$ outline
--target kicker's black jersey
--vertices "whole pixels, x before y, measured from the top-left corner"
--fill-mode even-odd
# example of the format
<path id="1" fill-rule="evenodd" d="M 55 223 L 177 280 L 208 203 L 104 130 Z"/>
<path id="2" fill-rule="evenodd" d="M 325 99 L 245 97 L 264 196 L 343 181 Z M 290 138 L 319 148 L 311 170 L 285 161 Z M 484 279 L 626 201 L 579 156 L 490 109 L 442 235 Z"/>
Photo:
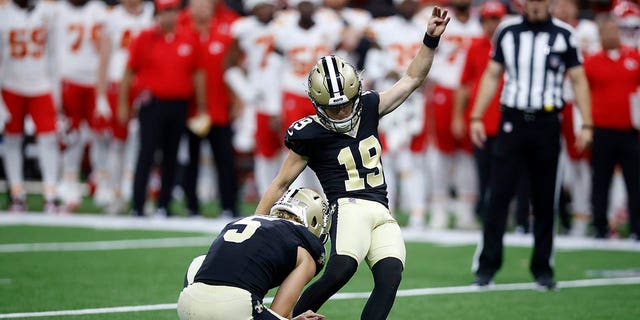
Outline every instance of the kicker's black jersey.
<path id="1" fill-rule="evenodd" d="M 259 298 L 263 298 L 269 289 L 279 286 L 295 267 L 297 259 L 297 247 L 302 247 L 307 250 L 316 262 L 316 274 L 321 270 L 324 264 L 325 256 L 324 246 L 318 238 L 302 225 L 288 220 L 267 216 L 261 216 L 257 215 L 230 222 L 221 232 L 212 244 L 201 267 L 195 277 L 195 281 L 212 285 L 223 285 L 237 287 L 247 290 Z"/>
<path id="2" fill-rule="evenodd" d="M 382 167 L 381 154 L 382 150 L 378 134 L 379 112 L 379 94 L 374 91 L 366 91 L 361 98 L 362 109 L 360 120 L 356 131 L 349 133 L 338 133 L 330 130 L 323 126 L 315 116 L 305 117 L 292 124 L 287 131 L 285 139 L 285 145 L 294 152 L 309 159 L 308 166 L 315 172 L 330 203 L 336 202 L 338 198 L 350 197 L 376 201 L 388 207 L 387 188 Z"/>

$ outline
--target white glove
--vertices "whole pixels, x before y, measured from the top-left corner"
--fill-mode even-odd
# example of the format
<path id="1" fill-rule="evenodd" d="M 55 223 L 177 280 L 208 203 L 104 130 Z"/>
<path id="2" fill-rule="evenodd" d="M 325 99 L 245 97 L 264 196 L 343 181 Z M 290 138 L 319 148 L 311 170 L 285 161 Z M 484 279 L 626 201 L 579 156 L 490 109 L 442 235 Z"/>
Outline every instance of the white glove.
<path id="1" fill-rule="evenodd" d="M 11 116 L 1 96 L 0 97 L 0 132 L 4 131 L 5 124 L 9 122 L 11 120 Z"/>
<path id="2" fill-rule="evenodd" d="M 106 96 L 102 95 L 100 95 L 96 97 L 95 110 L 95 115 L 101 117 L 101 118 L 110 119 L 112 116 L 112 112 Z"/>

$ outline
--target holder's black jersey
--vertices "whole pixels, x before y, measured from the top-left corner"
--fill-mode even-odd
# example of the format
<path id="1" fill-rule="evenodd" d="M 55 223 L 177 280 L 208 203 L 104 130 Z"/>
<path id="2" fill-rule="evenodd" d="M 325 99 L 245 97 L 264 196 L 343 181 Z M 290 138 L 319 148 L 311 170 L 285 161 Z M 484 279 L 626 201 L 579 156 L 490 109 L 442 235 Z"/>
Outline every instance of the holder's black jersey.
<path id="1" fill-rule="evenodd" d="M 226 285 L 244 289 L 261 298 L 265 296 L 269 289 L 279 286 L 295 267 L 297 259 L 297 247 L 302 247 L 307 250 L 316 262 L 316 274 L 321 270 L 324 264 L 325 256 L 324 246 L 318 238 L 302 225 L 291 221 L 274 217 L 257 215 L 233 221 L 226 226 L 212 244 L 201 267 L 195 277 L 195 282 L 200 282 L 212 285 Z"/>

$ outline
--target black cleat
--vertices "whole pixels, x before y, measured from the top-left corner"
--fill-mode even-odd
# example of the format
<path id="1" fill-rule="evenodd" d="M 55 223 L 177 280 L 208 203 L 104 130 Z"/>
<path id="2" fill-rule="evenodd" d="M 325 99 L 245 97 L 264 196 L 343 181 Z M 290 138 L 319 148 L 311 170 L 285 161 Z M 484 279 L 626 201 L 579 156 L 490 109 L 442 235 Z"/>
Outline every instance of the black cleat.
<path id="1" fill-rule="evenodd" d="M 491 276 L 477 274 L 471 285 L 475 287 L 482 288 L 490 288 L 494 284 Z"/>
<path id="2" fill-rule="evenodd" d="M 543 291 L 556 291 L 557 289 L 557 284 L 553 279 L 553 277 L 549 276 L 540 276 L 535 279 L 535 282 L 536 290 Z"/>

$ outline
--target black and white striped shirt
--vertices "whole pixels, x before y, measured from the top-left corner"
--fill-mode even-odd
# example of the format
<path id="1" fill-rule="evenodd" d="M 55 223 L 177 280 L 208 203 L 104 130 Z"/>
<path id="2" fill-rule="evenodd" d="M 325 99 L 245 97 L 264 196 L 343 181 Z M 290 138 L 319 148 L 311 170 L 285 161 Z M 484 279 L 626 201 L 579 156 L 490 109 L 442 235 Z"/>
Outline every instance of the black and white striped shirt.
<path id="1" fill-rule="evenodd" d="M 528 112 L 561 110 L 564 103 L 562 98 L 564 77 L 567 70 L 582 64 L 582 58 L 577 47 L 577 40 L 572 29 L 569 25 L 554 18 L 550 19 L 546 22 L 535 24 L 530 23 L 523 17 L 517 17 L 503 21 L 496 32 L 493 60 L 505 66 L 504 78 L 505 82 L 500 99 L 501 104 L 508 107 Z"/>

